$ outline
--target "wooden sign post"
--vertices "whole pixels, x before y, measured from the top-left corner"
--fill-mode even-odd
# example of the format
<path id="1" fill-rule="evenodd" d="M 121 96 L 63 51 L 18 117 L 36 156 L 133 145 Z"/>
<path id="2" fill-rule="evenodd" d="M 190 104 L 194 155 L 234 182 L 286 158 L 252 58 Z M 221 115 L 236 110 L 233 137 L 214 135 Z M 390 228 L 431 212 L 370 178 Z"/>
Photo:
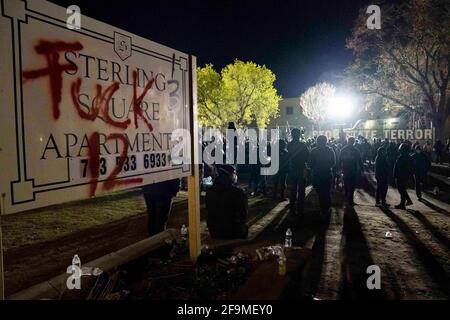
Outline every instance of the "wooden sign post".
<path id="1" fill-rule="evenodd" d="M 190 256 L 192 261 L 195 262 L 200 253 L 201 248 L 200 227 L 200 194 L 199 171 L 199 166 L 195 163 L 198 158 L 199 147 L 198 140 L 197 93 L 196 60 L 196 58 L 190 55 L 189 58 L 189 67 L 191 79 L 189 87 L 190 99 L 189 98 L 190 103 L 191 135 L 191 144 L 192 174 L 188 178 L 188 193 L 189 227 L 189 240 Z"/>
<path id="2" fill-rule="evenodd" d="M 2 196 L 0 200 L 1 201 L 0 222 L 0 300 L 4 300 L 5 298 L 5 293 L 4 274 L 4 266 L 3 257 L 4 255 L 3 246 L 2 219 L 2 214 L 4 210 L 4 194 L 2 194 Z"/>

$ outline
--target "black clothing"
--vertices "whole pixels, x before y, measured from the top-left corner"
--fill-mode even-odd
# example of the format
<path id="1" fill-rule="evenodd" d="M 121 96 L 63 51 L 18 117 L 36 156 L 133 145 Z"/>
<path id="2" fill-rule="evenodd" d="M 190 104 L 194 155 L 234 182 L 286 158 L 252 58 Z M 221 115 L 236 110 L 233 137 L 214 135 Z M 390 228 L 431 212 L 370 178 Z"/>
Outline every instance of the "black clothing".
<path id="1" fill-rule="evenodd" d="M 377 182 L 376 199 L 376 203 L 386 203 L 386 197 L 388 189 L 389 179 L 390 174 L 389 165 L 385 156 L 379 155 L 375 158 L 375 175 Z"/>
<path id="2" fill-rule="evenodd" d="M 312 178 L 312 184 L 318 195 L 321 211 L 324 215 L 328 212 L 331 207 L 331 196 L 330 192 L 332 180 L 332 169 L 336 163 L 335 155 L 334 151 L 330 148 L 325 146 L 318 146 L 312 150 L 309 159 L 308 164 L 311 170 Z"/>
<path id="3" fill-rule="evenodd" d="M 248 230 L 246 223 L 248 204 L 247 198 L 243 190 L 230 184 L 224 183 L 217 181 L 206 193 L 207 224 L 211 237 L 219 239 L 226 239 L 247 238 Z"/>
<path id="4" fill-rule="evenodd" d="M 317 147 L 312 150 L 309 158 L 308 165 L 311 170 L 312 181 L 313 185 L 320 184 L 322 181 L 327 180 L 332 177 L 332 169 L 336 163 L 335 155 L 334 151 L 330 148 L 325 146 Z"/>
<path id="5" fill-rule="evenodd" d="M 359 176 L 362 170 L 363 165 L 360 153 L 355 147 L 351 145 L 347 145 L 341 150 L 340 159 L 340 165 L 343 171 L 343 174 L 346 175 Z"/>
<path id="6" fill-rule="evenodd" d="M 407 192 L 407 186 L 408 182 L 404 180 L 400 179 L 397 179 L 396 181 L 398 190 L 400 194 L 401 199 L 400 204 L 400 206 L 404 207 L 406 202 L 412 202 Z"/>
<path id="7" fill-rule="evenodd" d="M 389 176 L 389 180 L 391 183 L 392 185 L 395 180 L 392 174 L 394 169 L 395 163 L 398 157 L 398 148 L 396 144 L 394 143 L 390 143 L 387 147 L 387 151 L 386 149 L 387 155 L 387 159 L 389 167 L 390 172 Z"/>
<path id="8" fill-rule="evenodd" d="M 388 179 L 389 175 L 390 175 L 389 166 L 387 159 L 385 156 L 377 156 L 375 159 L 375 175 L 377 179 L 380 178 Z"/>
<path id="9" fill-rule="evenodd" d="M 297 141 L 293 140 L 294 141 L 289 142 L 287 146 L 288 153 L 289 157 L 289 171 L 294 175 L 303 175 L 303 171 L 305 167 L 308 160 L 309 155 L 309 151 L 307 145 L 301 141 Z"/>
<path id="10" fill-rule="evenodd" d="M 288 174 L 289 160 L 289 155 L 287 149 L 283 149 L 279 151 L 279 169 L 277 173 L 274 177 L 274 197 L 275 199 L 278 195 L 278 190 L 280 185 L 280 198 L 284 198 L 284 194 L 286 186 L 286 179 Z"/>
<path id="11" fill-rule="evenodd" d="M 426 180 L 428 172 L 431 166 L 431 162 L 429 158 L 425 153 L 421 152 L 420 153 L 416 153 L 411 157 L 413 161 L 415 170 L 414 172 L 415 186 L 416 194 L 419 199 L 422 197 L 422 190 L 423 188 L 426 184 Z"/>
<path id="12" fill-rule="evenodd" d="M 354 192 L 356 188 L 356 184 L 360 176 L 363 166 L 360 153 L 355 147 L 351 145 L 347 145 L 341 150 L 340 159 L 340 167 L 342 168 L 343 174 L 344 185 L 345 195 L 348 203 L 352 204 Z"/>
<path id="13" fill-rule="evenodd" d="M 435 143 L 434 148 L 434 149 L 436 156 L 436 163 L 437 163 L 441 164 L 443 161 L 443 152 L 444 146 L 440 140 L 439 140 Z"/>
<path id="14" fill-rule="evenodd" d="M 420 153 L 416 153 L 411 156 L 412 160 L 414 164 L 415 173 L 421 175 L 426 175 L 431 167 L 431 162 L 429 158 L 425 153 L 421 152 Z"/>
<path id="15" fill-rule="evenodd" d="M 400 194 L 401 200 L 400 206 L 404 206 L 406 202 L 412 202 L 407 192 L 407 187 L 409 180 L 414 172 L 414 168 L 412 160 L 409 154 L 405 153 L 400 155 L 397 160 L 394 167 L 394 176 L 396 180 L 398 190 Z"/>
<path id="16" fill-rule="evenodd" d="M 289 172 L 288 177 L 289 185 L 291 190 L 290 199 L 290 203 L 291 211 L 294 212 L 296 208 L 297 212 L 302 214 L 305 195 L 306 179 L 304 173 L 309 156 L 309 152 L 308 148 L 306 144 L 298 140 L 294 140 L 289 143 L 287 147 L 289 156 Z"/>
<path id="17" fill-rule="evenodd" d="M 408 154 L 403 154 L 398 157 L 394 167 L 394 172 L 393 174 L 396 179 L 406 180 L 404 181 L 408 182 L 414 172 L 414 165 L 411 156 Z"/>
<path id="18" fill-rule="evenodd" d="M 144 193 L 144 198 L 146 203 L 148 216 L 148 230 L 150 237 L 165 230 L 168 219 L 171 211 L 172 199 L 176 195 L 180 188 L 180 179 L 169 180 L 144 186 L 142 189 Z"/>

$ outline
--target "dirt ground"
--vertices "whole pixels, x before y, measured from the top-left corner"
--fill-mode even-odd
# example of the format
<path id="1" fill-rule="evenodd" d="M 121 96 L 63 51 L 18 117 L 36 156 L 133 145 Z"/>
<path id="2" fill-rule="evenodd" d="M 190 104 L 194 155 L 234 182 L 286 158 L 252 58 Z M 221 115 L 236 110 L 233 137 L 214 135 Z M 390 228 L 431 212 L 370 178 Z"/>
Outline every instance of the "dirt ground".
<path id="1" fill-rule="evenodd" d="M 90 261 L 109 253 L 123 248 L 147 237 L 147 216 L 142 194 L 131 193 L 126 196 L 119 193 L 114 213 L 110 213 L 114 197 L 108 198 L 106 204 L 96 201 L 88 204 L 76 203 L 64 208 L 59 212 L 60 206 L 43 210 L 34 215 L 30 213 L 9 216 L 4 228 L 6 232 L 4 237 L 8 245 L 5 252 L 5 280 L 6 294 L 9 295 L 63 273 L 71 262 L 73 255 L 77 253 L 83 262 Z M 183 224 L 188 225 L 187 206 L 187 194 L 181 191 L 173 206 L 172 212 L 167 227 L 180 229 Z M 249 221 L 269 211 L 277 203 L 269 199 L 265 199 L 260 196 L 249 199 Z M 205 206 L 201 205 L 201 218 L 204 222 L 206 216 Z M 203 222 L 203 238 L 207 237 L 206 224 Z M 60 226 L 60 230 L 53 230 L 56 223 Z M 21 232 L 21 226 L 27 231 Z M 35 237 L 26 237 L 31 233 Z M 127 204 L 130 209 L 126 212 Z"/>
<path id="2" fill-rule="evenodd" d="M 423 202 L 418 202 L 413 190 L 408 190 L 414 203 L 407 211 L 394 209 L 381 209 L 374 206 L 374 183 L 372 175 L 367 175 L 367 180 L 360 185 L 355 194 L 356 207 L 346 207 L 341 190 L 333 190 L 333 208 L 330 217 L 319 218 L 317 196 L 313 190 L 306 198 L 304 215 L 298 216 L 290 215 L 287 209 L 281 212 L 276 220 L 258 236 L 270 243 L 281 242 L 288 227 L 292 228 L 294 245 L 312 246 L 312 262 L 300 294 L 291 298 L 302 298 L 307 295 L 322 299 L 450 299 L 450 241 L 450 205 L 425 194 Z M 6 254 L 6 290 L 11 294 L 29 285 L 47 279 L 49 274 L 56 275 L 63 272 L 72 255 L 77 253 L 87 261 L 140 240 L 146 236 L 146 214 L 140 214 L 84 230 L 48 241 L 8 250 Z M 250 220 L 255 221 L 276 205 L 274 201 L 260 197 L 250 197 Z M 367 267 L 371 265 L 378 265 L 381 271 L 381 290 L 368 290 L 366 283 L 368 276 Z M 172 215 L 169 225 L 177 228 L 188 221 L 185 211 L 186 202 L 179 202 L 180 213 Z M 399 202 L 398 191 L 390 187 L 387 201 L 393 205 Z M 388 231 L 392 233 L 392 240 L 384 236 Z M 203 208 L 202 216 L 206 215 Z"/>
<path id="3" fill-rule="evenodd" d="M 322 299 L 450 299 L 450 263 L 449 228 L 450 218 L 449 205 L 426 196 L 423 202 L 418 202 L 413 190 L 408 191 L 414 203 L 407 211 L 391 208 L 383 209 L 375 207 L 373 176 L 369 176 L 356 192 L 355 201 L 358 205 L 351 207 L 345 207 L 342 202 L 342 193 L 333 193 L 333 212 L 329 220 L 329 225 L 317 234 L 313 250 L 314 261 L 313 274 L 317 274 L 317 285 L 313 283 L 311 294 Z M 378 265 L 381 271 L 381 290 L 368 290 L 366 284 L 368 276 L 366 272 L 369 265 Z M 388 203 L 394 205 L 400 203 L 397 190 L 390 188 L 388 194 Z M 392 233 L 392 239 L 388 239 L 384 236 L 388 231 Z"/>

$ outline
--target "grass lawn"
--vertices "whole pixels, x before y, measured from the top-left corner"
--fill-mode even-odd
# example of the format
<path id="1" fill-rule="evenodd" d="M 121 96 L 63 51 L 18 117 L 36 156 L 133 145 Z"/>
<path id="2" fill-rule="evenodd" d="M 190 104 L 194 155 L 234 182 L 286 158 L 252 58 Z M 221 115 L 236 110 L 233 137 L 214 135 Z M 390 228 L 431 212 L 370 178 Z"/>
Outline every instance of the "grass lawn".
<path id="1" fill-rule="evenodd" d="M 24 246 L 47 240 L 52 239 L 83 229 L 111 222 L 139 214 L 146 211 L 144 199 L 140 191 L 134 190 L 135 191 L 118 192 L 108 195 L 86 200 L 57 205 L 21 213 L 6 215 L 2 217 L 3 233 L 3 243 L 6 251 L 11 248 Z M 183 193 L 180 193 L 183 199 Z"/>

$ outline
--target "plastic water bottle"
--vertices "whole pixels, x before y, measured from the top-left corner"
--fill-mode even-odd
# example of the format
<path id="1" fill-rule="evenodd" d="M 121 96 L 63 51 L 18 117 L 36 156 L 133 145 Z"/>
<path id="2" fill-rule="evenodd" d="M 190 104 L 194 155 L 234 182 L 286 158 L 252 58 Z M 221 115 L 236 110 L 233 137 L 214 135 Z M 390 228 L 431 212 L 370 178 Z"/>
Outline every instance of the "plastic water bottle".
<path id="1" fill-rule="evenodd" d="M 183 224 L 180 231 L 181 239 L 183 243 L 186 243 L 187 241 L 187 237 L 188 231 L 187 227 Z"/>
<path id="2" fill-rule="evenodd" d="M 292 232 L 290 228 L 288 228 L 285 235 L 285 247 L 289 248 L 292 247 Z"/>
<path id="3" fill-rule="evenodd" d="M 279 255 L 278 260 L 278 264 L 279 268 L 278 269 L 278 273 L 279 275 L 284 276 L 286 273 L 286 258 L 283 252 Z"/>
<path id="4" fill-rule="evenodd" d="M 75 266 L 79 266 L 77 267 L 81 268 L 81 261 L 78 255 L 76 254 L 75 254 L 72 260 L 72 265 Z"/>

